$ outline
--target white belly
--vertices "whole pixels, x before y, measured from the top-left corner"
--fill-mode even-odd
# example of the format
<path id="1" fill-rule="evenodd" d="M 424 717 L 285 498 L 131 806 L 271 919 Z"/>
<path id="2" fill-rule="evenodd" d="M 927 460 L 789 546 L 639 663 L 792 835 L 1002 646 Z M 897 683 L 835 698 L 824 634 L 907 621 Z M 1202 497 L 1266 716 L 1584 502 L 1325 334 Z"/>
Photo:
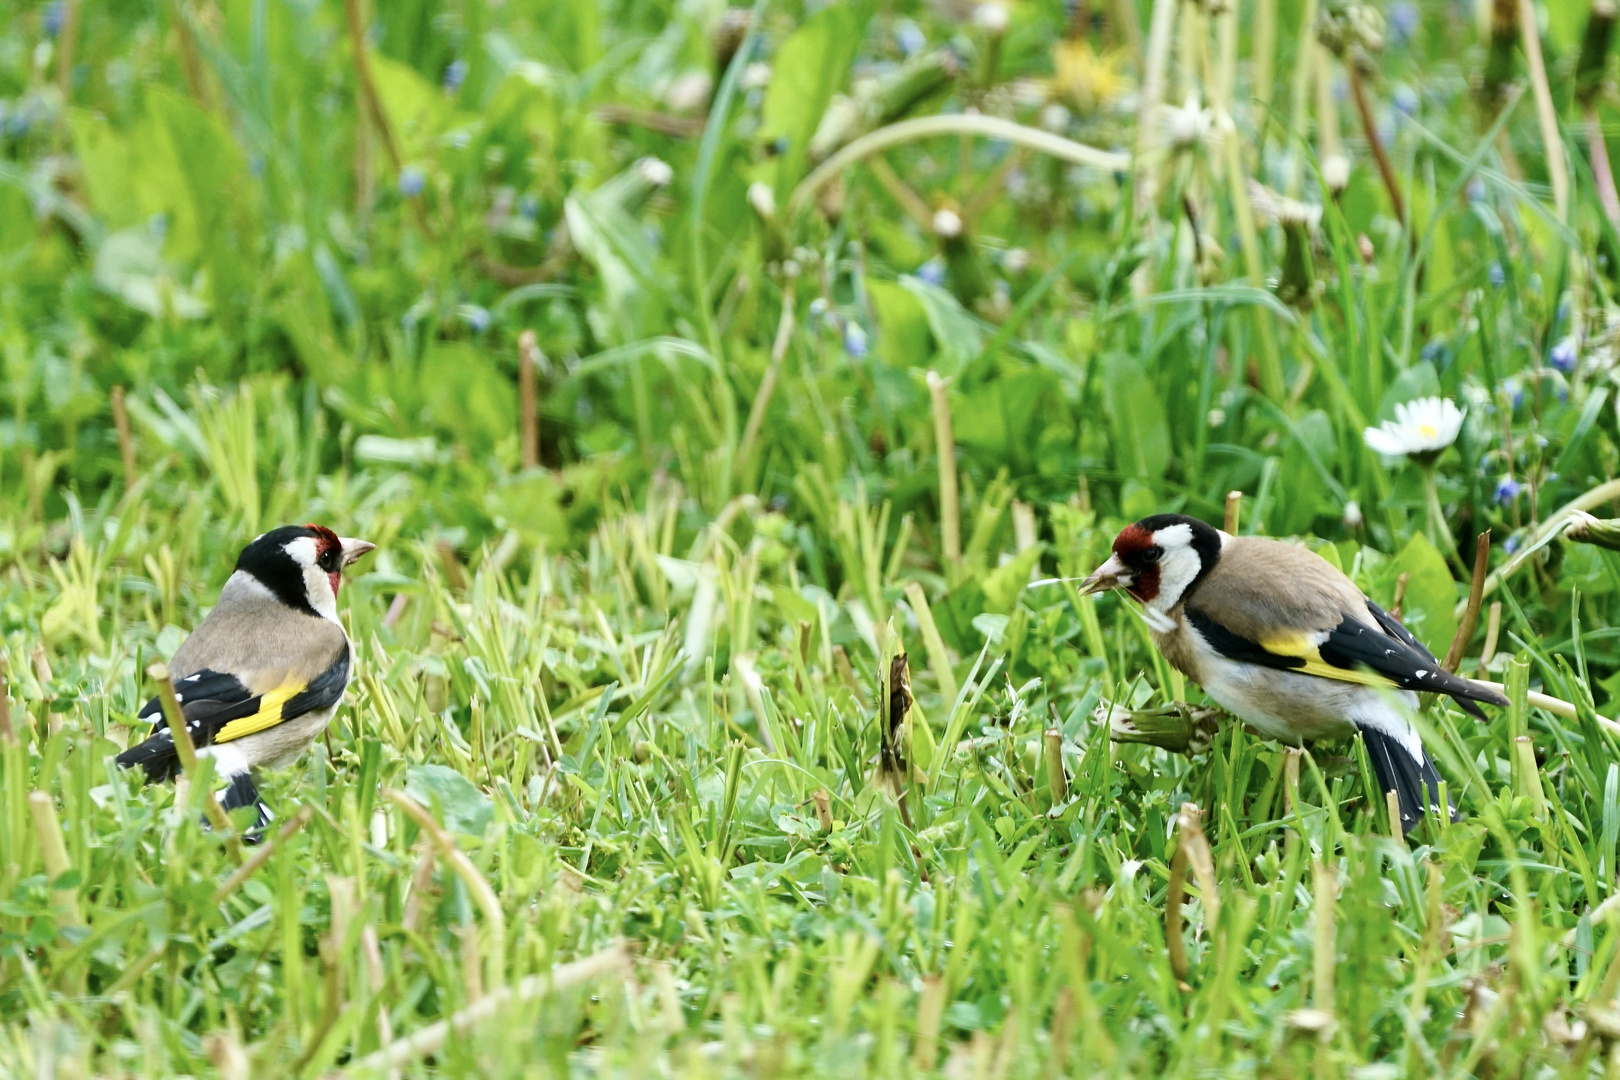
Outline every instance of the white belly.
<path id="1" fill-rule="evenodd" d="M 1421 755 L 1421 741 L 1409 717 L 1417 708 L 1417 695 L 1409 691 L 1391 690 L 1235 661 L 1217 655 L 1193 634 L 1189 634 L 1196 642 L 1202 687 L 1217 704 L 1270 738 L 1296 745 L 1303 741 L 1350 736 L 1358 727 L 1372 727 L 1393 736 L 1416 755 Z"/>

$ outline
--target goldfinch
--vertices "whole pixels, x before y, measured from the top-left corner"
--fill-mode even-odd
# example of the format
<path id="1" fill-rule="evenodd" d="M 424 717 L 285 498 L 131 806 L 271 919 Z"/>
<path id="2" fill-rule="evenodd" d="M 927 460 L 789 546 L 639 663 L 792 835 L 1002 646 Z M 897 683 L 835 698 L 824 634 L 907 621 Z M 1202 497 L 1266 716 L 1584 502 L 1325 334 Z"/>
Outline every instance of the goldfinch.
<path id="1" fill-rule="evenodd" d="M 1153 515 L 1124 529 L 1114 541 L 1112 556 L 1082 583 L 1082 595 L 1119 587 L 1139 603 L 1158 649 L 1175 668 L 1201 686 L 1216 703 L 1266 736 L 1289 743 L 1360 733 L 1381 788 L 1397 793 L 1403 832 L 1411 829 L 1427 810 L 1439 810 L 1439 776 L 1412 721 L 1419 691 L 1449 695 L 1466 713 L 1484 719 L 1477 702 L 1506 706 L 1506 699 L 1494 690 L 1449 673 L 1401 623 L 1369 599 L 1336 567 L 1304 548 L 1271 539 L 1233 536 L 1185 515 Z"/>
<path id="2" fill-rule="evenodd" d="M 340 537 L 327 527 L 283 526 L 259 536 L 243 550 L 213 609 L 176 651 L 169 666 L 187 729 L 201 756 L 209 756 L 228 787 L 217 797 L 226 810 L 255 806 L 260 830 L 274 817 L 258 797 L 251 770 L 291 765 L 326 728 L 350 681 L 353 659 L 351 642 L 338 619 L 336 603 L 343 569 L 376 546 L 366 541 Z M 141 709 L 137 717 L 155 724 L 148 738 L 117 756 L 119 766 L 143 768 L 150 782 L 170 780 L 179 772 L 179 755 L 156 697 Z"/>

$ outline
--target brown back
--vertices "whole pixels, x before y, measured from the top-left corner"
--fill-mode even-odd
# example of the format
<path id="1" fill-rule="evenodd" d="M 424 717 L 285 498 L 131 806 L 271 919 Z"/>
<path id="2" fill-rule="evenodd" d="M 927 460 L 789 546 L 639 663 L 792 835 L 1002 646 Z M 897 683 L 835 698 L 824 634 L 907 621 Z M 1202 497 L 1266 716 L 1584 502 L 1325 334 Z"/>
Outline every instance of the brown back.
<path id="1" fill-rule="evenodd" d="M 297 612 L 234 573 L 211 612 L 176 652 L 169 667 L 177 680 L 204 668 L 235 675 L 255 693 L 264 693 L 289 681 L 308 682 L 324 671 L 347 645 L 347 637 L 339 625 L 319 616 Z"/>

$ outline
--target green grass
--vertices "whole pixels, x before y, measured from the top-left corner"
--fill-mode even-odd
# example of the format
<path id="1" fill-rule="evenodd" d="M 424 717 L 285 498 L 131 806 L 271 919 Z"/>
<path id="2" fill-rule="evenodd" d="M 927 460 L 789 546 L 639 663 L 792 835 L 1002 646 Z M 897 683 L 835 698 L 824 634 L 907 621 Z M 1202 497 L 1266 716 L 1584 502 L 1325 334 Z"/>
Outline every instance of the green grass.
<path id="1" fill-rule="evenodd" d="M 1391 5 L 1368 102 L 1411 223 L 1402 231 L 1337 62 L 1320 59 L 1293 3 L 1245 2 L 1234 20 L 1186 3 L 1161 41 L 1149 3 L 1093 4 L 1077 39 L 1059 0 L 1019 0 L 1003 37 L 928 5 L 757 3 L 745 38 L 708 3 L 389 0 L 368 20 L 367 91 L 341 3 L 221 2 L 0 8 L 0 659 L 13 738 L 0 737 L 0 1076 L 386 1076 L 388 1047 L 405 1075 L 1586 1076 L 1613 1071 L 1620 1026 L 1620 744 L 1602 720 L 1620 709 L 1620 555 L 1556 539 L 1522 560 L 1570 501 L 1615 516 L 1618 238 L 1597 193 L 1575 72 L 1584 7 L 1546 3 L 1541 44 L 1572 191 L 1561 221 L 1527 64 L 1453 4 Z M 1124 522 L 1172 508 L 1218 520 L 1237 489 L 1242 532 L 1306 538 L 1442 654 L 1456 630 L 1475 534 L 1489 527 L 1501 630 L 1487 659 L 1483 618 L 1461 667 L 1508 683 L 1518 704 L 1479 724 L 1442 704 L 1424 713 L 1428 740 L 1464 817 L 1397 840 L 1354 743 L 1293 755 L 1229 723 L 1194 757 L 1111 739 L 1100 705 L 1150 710 L 1203 699 L 1154 653 L 1142 622 L 1116 598 L 1082 599 L 1068 579 L 1090 571 Z M 242 545 L 269 526 L 318 520 L 381 545 L 342 591 L 359 674 L 329 734 L 297 768 L 263 777 L 280 831 L 256 850 L 199 824 L 201 789 L 143 788 L 112 765 L 161 660 L 208 609 Z M 1379 461 L 1361 437 L 1401 401 L 1451 396 L 1469 419 L 1432 474 Z M 1235 136 L 1168 146 L 1139 126 L 1136 94 L 1162 45 L 1164 99 L 1231 111 Z M 905 651 L 915 703 L 898 732 L 903 799 L 882 770 L 892 657 Z M 970 109 L 1029 129 L 1014 143 L 892 126 Z M 523 467 L 517 339 L 536 332 L 538 467 Z M 1319 222 L 1283 227 L 1269 209 L 1284 194 L 1324 207 Z M 1323 186 L 1320 157 L 1343 144 L 1354 164 L 1342 193 Z M 840 146 L 852 161 L 827 185 L 806 180 Z M 1575 704 L 1568 717 L 1525 703 L 1529 689 Z M 946 465 L 928 372 L 951 421 Z M 1606 90 L 1591 107 L 1598 130 L 1617 119 Z M 1083 148 L 1132 155 L 1118 175 Z"/>

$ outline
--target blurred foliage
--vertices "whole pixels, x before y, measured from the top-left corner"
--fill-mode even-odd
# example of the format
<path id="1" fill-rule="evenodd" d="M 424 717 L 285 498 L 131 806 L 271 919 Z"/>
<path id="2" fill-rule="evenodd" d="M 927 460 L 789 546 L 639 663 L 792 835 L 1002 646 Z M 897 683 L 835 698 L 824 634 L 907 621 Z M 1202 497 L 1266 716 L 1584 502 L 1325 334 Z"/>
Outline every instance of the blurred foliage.
<path id="1" fill-rule="evenodd" d="M 1537 7 L 1549 113 L 1573 173 L 1565 212 L 1517 33 L 1450 2 L 1319 6 L 1360 75 L 1320 49 L 1303 4 L 1174 2 L 1162 41 L 1154 2 L 721 3 L 714 0 L 201 0 L 95 5 L 63 0 L 0 6 L 0 651 L 19 739 L 0 754 L 0 1073 L 318 1075 L 445 1018 L 491 989 L 629 937 L 642 955 L 604 982 L 510 1009 L 410 1075 L 872 1074 L 1595 1075 L 1616 1039 L 1613 895 L 1620 828 L 1620 748 L 1604 722 L 1620 698 L 1616 554 L 1553 539 L 1566 503 L 1615 516 L 1619 242 L 1590 145 L 1617 121 L 1612 88 L 1573 98 L 1586 4 Z M 1393 842 L 1355 744 L 1295 758 L 1229 724 L 1197 760 L 1110 741 L 1098 704 L 1161 710 L 1192 696 L 1118 600 L 1081 600 L 1068 580 L 1091 569 L 1123 522 L 1170 509 L 1216 519 L 1238 489 L 1242 532 L 1304 537 L 1444 653 L 1478 531 L 1491 528 L 1500 635 L 1465 649 L 1464 670 L 1564 699 L 1570 716 L 1523 704 L 1479 725 L 1436 707 L 1424 722 L 1465 821 Z M 266 791 L 304 826 L 246 880 L 188 804 L 107 771 L 105 756 L 130 739 L 146 661 L 174 650 L 256 531 L 313 518 L 383 545 L 344 597 L 362 673 L 328 739 Z M 1440 394 L 1468 413 L 1456 442 L 1428 464 L 1380 461 L 1362 435 L 1411 400 Z M 876 775 L 879 676 L 903 646 L 914 678 L 906 814 Z M 1185 925 L 1165 912 L 1188 800 L 1203 808 L 1218 899 L 1194 882 Z M 522 468 L 518 338 L 536 334 L 539 468 Z M 440 861 L 382 788 L 406 791 L 447 829 L 472 871 Z M 944 377 L 960 503 L 945 500 L 928 372 Z M 897 138 L 908 120 L 978 116 L 1018 129 Z M 57 809 L 70 870 L 49 873 L 31 792 Z M 1172 967 L 1165 928 L 1187 937 L 1190 972 Z M 1077 147 L 1122 154 L 1120 169 L 1081 163 Z M 961 524 L 961 558 L 946 552 L 947 514 Z"/>

